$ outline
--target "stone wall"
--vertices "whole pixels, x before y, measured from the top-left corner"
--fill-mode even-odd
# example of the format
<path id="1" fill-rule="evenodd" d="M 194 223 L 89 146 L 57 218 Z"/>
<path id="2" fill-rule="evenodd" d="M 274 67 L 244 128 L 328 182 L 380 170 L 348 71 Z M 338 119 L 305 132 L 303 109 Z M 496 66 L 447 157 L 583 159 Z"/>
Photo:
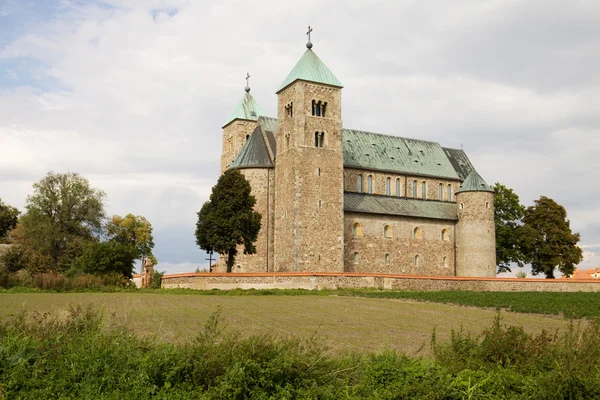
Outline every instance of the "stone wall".
<path id="1" fill-rule="evenodd" d="M 222 137 L 221 173 L 224 173 L 228 167 L 234 160 L 244 144 L 247 136 L 251 134 L 257 125 L 257 121 L 239 120 L 235 120 L 223 128 Z"/>
<path id="2" fill-rule="evenodd" d="M 425 275 L 454 275 L 454 221 L 449 221 L 356 213 L 346 212 L 344 230 L 345 272 L 406 274 Z M 415 228 L 421 229 L 416 239 L 414 236 Z M 357 227 L 355 235 L 354 224 L 361 224 Z M 384 234 L 387 225 L 387 238 Z M 446 233 L 442 239 L 442 230 Z"/>
<path id="3" fill-rule="evenodd" d="M 442 184 L 442 200 L 445 201 L 455 201 L 455 193 L 462 183 L 458 180 L 451 180 L 428 177 L 420 177 L 409 175 L 403 175 L 378 171 L 356 169 L 347 167 L 344 171 L 344 190 L 350 192 L 358 192 L 358 176 L 362 174 L 362 193 L 368 193 L 368 175 L 372 176 L 372 194 L 386 195 L 386 180 L 390 177 L 390 196 L 396 196 L 396 181 L 398 178 L 400 185 L 400 197 L 413 197 L 413 181 L 417 181 L 417 198 L 422 199 L 422 182 L 426 182 L 426 200 L 440 200 L 439 195 L 439 184 Z M 447 186 L 451 184 L 451 196 L 449 200 L 447 194 Z"/>
<path id="4" fill-rule="evenodd" d="M 260 274 L 220 274 L 192 273 L 190 274 L 166 275 L 162 278 L 162 287 L 167 289 L 182 288 L 201 290 L 221 289 L 226 290 L 239 288 L 244 289 L 304 289 L 313 290 L 359 288 L 393 289 L 398 290 L 429 290 L 433 291 L 452 290 L 495 292 L 600 292 L 600 282 L 596 280 L 583 280 L 579 281 L 563 280 L 498 278 L 415 276 L 375 274 L 329 273 L 282 273 Z"/>
<path id="5" fill-rule="evenodd" d="M 274 262 L 276 271 L 343 271 L 343 159 L 341 137 L 341 89 L 302 81 L 297 81 L 278 94 L 278 120 L 277 153 L 275 173 L 275 253 Z M 327 102 L 326 117 L 312 116 L 312 100 Z M 324 134 L 323 146 L 315 146 L 315 132 Z M 291 105 L 292 116 L 288 111 Z"/>

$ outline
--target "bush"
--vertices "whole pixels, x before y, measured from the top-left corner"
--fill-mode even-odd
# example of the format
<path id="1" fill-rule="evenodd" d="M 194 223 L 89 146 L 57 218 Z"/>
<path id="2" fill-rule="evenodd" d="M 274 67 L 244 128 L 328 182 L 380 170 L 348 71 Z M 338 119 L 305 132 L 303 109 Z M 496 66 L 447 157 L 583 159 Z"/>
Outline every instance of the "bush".
<path id="1" fill-rule="evenodd" d="M 101 275 L 113 273 L 119 273 L 129 278 L 133 276 L 134 263 L 136 255 L 135 249 L 132 246 L 116 242 L 111 241 L 107 242 L 91 243 L 84 248 L 82 255 L 75 260 L 73 267 L 76 270 L 88 273 Z"/>

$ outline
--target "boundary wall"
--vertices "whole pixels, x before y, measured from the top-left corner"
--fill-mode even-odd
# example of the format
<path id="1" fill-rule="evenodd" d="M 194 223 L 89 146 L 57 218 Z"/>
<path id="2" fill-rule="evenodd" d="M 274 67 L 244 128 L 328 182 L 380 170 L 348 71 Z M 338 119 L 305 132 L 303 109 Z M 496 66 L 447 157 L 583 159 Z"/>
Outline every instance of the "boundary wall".
<path id="1" fill-rule="evenodd" d="M 219 289 L 223 290 L 240 289 L 305 289 L 309 290 L 338 289 L 356 289 L 360 288 L 428 291 L 454 290 L 492 292 L 600 292 L 600 280 L 535 279 L 459 277 L 437 276 L 424 276 L 381 274 L 357 273 L 308 273 L 190 273 L 165 275 L 162 279 L 162 287 L 167 289 L 182 288 L 201 290 Z"/>

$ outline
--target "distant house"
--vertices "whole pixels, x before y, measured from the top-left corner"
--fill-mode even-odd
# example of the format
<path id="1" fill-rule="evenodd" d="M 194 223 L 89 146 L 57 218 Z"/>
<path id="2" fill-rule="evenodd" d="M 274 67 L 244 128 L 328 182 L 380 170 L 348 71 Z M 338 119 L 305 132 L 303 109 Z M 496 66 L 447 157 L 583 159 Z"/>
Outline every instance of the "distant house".
<path id="1" fill-rule="evenodd" d="M 596 280 L 600 278 L 600 267 L 596 267 L 598 268 L 592 268 L 585 270 L 575 269 L 573 275 L 563 276 L 563 279 L 584 280 L 596 279 L 594 280 Z"/>

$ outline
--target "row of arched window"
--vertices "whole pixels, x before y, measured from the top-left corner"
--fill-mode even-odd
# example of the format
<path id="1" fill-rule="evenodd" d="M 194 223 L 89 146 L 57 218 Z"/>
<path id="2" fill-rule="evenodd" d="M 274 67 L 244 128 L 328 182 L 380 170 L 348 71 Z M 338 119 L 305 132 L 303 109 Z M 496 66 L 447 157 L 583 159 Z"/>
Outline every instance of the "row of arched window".
<path id="1" fill-rule="evenodd" d="M 414 227 L 412 231 L 411 236 L 413 240 L 419 240 L 423 239 L 422 227 Z M 362 236 L 363 234 L 362 224 L 355 222 L 352 226 L 352 236 Z M 393 237 L 393 228 L 389 225 L 384 225 L 383 233 L 383 237 L 390 239 Z M 440 239 L 443 241 L 449 241 L 449 231 L 446 227 L 441 230 Z"/>
<path id="2" fill-rule="evenodd" d="M 312 100 L 312 107 L 311 111 L 313 116 L 316 116 L 325 117 L 326 113 L 327 102 Z"/>
<path id="3" fill-rule="evenodd" d="M 391 263 L 391 257 L 389 253 L 385 253 L 384 256 L 383 260 L 385 265 L 390 265 Z M 353 263 L 356 264 L 360 264 L 360 256 L 359 252 L 354 252 L 353 257 Z M 421 256 L 419 255 L 415 255 L 413 259 L 414 261 L 414 265 L 418 267 L 421 263 Z M 448 267 L 448 258 L 447 256 L 443 256 L 441 260 L 441 266 L 444 267 Z"/>
<path id="4" fill-rule="evenodd" d="M 400 197 L 402 196 L 401 187 L 401 179 L 397 177 L 393 183 L 391 178 L 387 176 L 385 183 L 385 195 L 391 196 L 393 191 L 395 196 Z M 412 180 L 412 197 L 416 199 L 418 198 L 427 199 L 427 182 L 425 181 L 418 182 L 417 180 Z M 438 201 L 444 201 L 444 194 L 446 194 L 445 201 L 452 201 L 452 184 L 446 184 L 446 193 L 444 193 L 444 183 L 438 183 Z M 373 175 L 367 175 L 366 189 L 366 193 L 371 194 L 373 193 Z M 359 174 L 357 178 L 357 193 L 364 193 L 365 191 L 363 187 L 363 175 Z"/>

